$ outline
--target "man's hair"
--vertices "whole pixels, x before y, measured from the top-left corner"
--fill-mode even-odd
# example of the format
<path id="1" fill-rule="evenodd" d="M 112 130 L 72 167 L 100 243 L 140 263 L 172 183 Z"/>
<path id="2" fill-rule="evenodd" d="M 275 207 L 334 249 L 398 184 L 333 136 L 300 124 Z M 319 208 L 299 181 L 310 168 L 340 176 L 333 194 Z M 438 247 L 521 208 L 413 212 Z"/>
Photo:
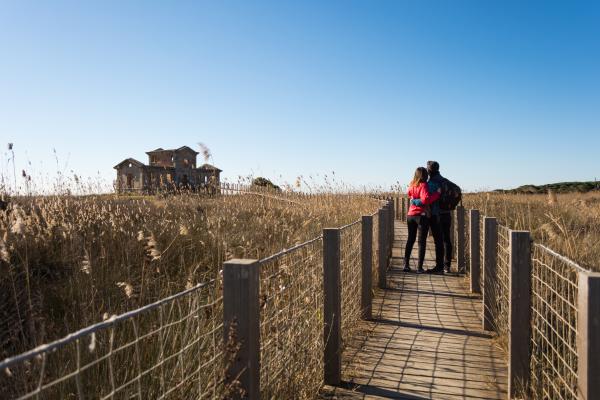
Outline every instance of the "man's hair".
<path id="1" fill-rule="evenodd" d="M 430 172 L 439 172 L 439 163 L 436 161 L 428 161 L 427 164 L 427 170 Z"/>

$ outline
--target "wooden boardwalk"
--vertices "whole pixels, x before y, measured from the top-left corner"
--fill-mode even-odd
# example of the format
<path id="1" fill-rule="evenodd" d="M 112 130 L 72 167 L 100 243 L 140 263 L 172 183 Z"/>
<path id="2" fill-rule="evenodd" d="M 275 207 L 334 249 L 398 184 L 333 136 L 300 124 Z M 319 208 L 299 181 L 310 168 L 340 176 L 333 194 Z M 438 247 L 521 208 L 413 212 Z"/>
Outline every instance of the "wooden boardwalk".
<path id="1" fill-rule="evenodd" d="M 482 330 L 480 296 L 470 294 L 466 280 L 458 275 L 433 275 L 402 272 L 402 261 L 406 236 L 406 224 L 396 221 L 393 266 L 388 273 L 388 289 L 377 290 L 373 302 L 373 321 L 363 323 L 364 336 L 358 338 L 345 353 L 343 380 L 341 387 L 323 387 L 322 398 L 335 399 L 507 399 L 507 369 L 505 356 L 495 343 L 494 334 Z M 426 266 L 433 267 L 433 243 L 429 243 Z M 417 255 L 417 244 L 412 255 Z"/>

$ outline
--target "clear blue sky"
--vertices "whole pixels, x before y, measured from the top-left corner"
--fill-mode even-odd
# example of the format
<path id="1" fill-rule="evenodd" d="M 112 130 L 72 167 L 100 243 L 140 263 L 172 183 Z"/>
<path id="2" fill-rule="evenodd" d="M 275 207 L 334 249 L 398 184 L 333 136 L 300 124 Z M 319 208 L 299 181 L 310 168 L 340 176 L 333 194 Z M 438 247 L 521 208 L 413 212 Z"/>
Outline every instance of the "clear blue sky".
<path id="1" fill-rule="evenodd" d="M 600 3 L 568 1 L 436 1 L 250 2 L 74 1 L 32 2 L 19 0 L 0 3 L 0 131 L 2 172 L 12 174 L 5 143 L 14 142 L 18 170 L 24 168 L 33 175 L 56 172 L 55 147 L 61 166 L 83 175 L 99 174 L 109 180 L 114 179 L 113 165 L 130 156 L 146 163 L 146 150 L 204 143 L 212 150 L 214 161 L 229 179 L 248 174 L 263 175 L 280 182 L 333 172 L 347 183 L 385 185 L 408 181 L 415 167 L 433 158 L 441 162 L 442 172 L 468 190 L 600 178 Z"/>

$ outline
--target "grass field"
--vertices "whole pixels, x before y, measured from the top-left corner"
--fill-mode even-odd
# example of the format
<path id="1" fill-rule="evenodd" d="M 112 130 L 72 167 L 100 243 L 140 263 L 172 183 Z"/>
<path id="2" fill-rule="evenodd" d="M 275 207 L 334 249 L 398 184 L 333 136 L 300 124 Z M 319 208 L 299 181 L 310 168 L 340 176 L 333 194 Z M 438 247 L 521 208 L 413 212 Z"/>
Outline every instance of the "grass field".
<path id="1" fill-rule="evenodd" d="M 596 271 L 600 270 L 600 193 L 595 192 L 585 193 L 574 193 L 556 194 L 552 192 L 548 194 L 522 194 L 478 193 L 465 195 L 463 202 L 465 207 L 479 209 L 483 215 L 498 217 L 500 223 L 504 224 L 514 229 L 531 231 L 533 238 L 539 242 L 568 257 L 585 267 Z"/>
<path id="2" fill-rule="evenodd" d="M 162 197 L 73 196 L 13 198 L 9 211 L 0 213 L 0 305 L 0 358 L 15 354 L 116 314 L 141 306 L 212 278 L 218 278 L 222 261 L 233 258 L 260 258 L 319 235 L 323 227 L 344 225 L 378 209 L 378 202 L 370 197 L 356 195 L 323 194 L 315 196 L 287 196 L 237 195 L 212 198 L 193 195 Z"/>

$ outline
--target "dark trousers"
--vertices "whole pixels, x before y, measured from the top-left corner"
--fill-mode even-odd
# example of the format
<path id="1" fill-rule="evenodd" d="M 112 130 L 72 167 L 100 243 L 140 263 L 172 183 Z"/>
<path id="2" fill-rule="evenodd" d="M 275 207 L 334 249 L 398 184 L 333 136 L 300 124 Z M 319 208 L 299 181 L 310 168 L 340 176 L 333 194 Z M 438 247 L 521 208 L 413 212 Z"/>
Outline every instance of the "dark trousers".
<path id="1" fill-rule="evenodd" d="M 452 218 L 450 213 L 443 213 L 438 216 L 433 216 L 430 220 L 430 227 L 434 239 L 436 259 L 436 267 L 440 268 L 444 267 L 449 269 L 451 265 L 452 255 L 452 242 L 450 234 Z"/>
<path id="2" fill-rule="evenodd" d="M 429 225 L 429 219 L 425 216 L 408 216 L 407 218 L 408 236 L 405 251 L 404 265 L 408 266 L 409 264 L 411 253 L 418 234 L 419 253 L 418 254 L 418 267 L 422 267 L 424 262 L 426 247 L 426 242 Z"/>

